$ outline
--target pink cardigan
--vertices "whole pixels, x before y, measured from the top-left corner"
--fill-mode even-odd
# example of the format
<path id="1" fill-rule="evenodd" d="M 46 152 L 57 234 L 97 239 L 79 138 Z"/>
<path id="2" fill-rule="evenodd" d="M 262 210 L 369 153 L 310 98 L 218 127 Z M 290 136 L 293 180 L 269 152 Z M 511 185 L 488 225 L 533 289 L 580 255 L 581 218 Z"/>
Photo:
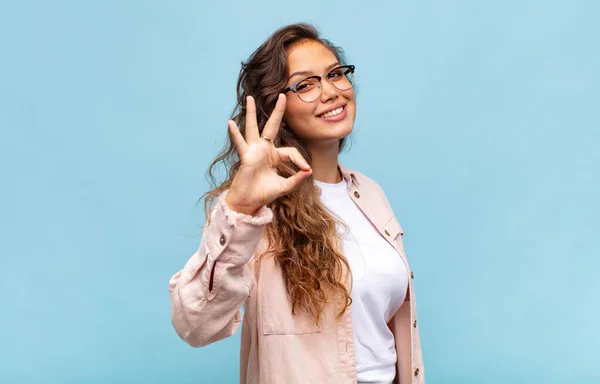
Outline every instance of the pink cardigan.
<path id="1" fill-rule="evenodd" d="M 200 246 L 183 268 L 172 277 L 169 284 L 172 303 L 172 321 L 177 334 L 191 346 L 201 347 L 233 335 L 242 322 L 240 382 L 249 384 L 294 383 L 340 383 L 356 383 L 356 362 L 354 352 L 351 310 L 347 309 L 339 321 L 335 320 L 336 309 L 331 305 L 326 306 L 319 327 L 315 325 L 314 319 L 304 312 L 292 317 L 290 303 L 281 271 L 272 258 L 266 257 L 259 263 L 253 263 L 253 257 L 263 252 L 267 246 L 263 233 L 265 224 L 272 220 L 272 211 L 264 206 L 253 218 L 228 210 L 222 195 L 212 212 L 210 224 L 205 228 Z M 417 320 L 416 302 L 410 278 L 407 299 L 388 324 L 395 338 L 397 357 L 397 372 L 395 384 L 425 384 L 424 372 Z M 349 187 L 348 193 L 383 236 L 397 250 L 412 278 L 402 243 L 402 230 L 382 189 L 372 180 L 358 172 L 340 167 Z"/>

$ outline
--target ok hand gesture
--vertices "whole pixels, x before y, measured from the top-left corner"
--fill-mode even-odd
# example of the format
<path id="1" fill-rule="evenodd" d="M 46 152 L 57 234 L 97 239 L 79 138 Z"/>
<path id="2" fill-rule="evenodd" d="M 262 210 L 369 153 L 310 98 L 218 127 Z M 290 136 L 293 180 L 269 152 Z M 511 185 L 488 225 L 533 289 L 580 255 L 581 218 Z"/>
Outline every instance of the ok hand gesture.
<path id="1" fill-rule="evenodd" d="M 283 147 L 277 148 L 272 144 L 277 134 L 285 111 L 286 97 L 280 94 L 273 112 L 264 127 L 262 137 L 260 136 L 256 117 L 256 108 L 254 100 L 251 96 L 247 96 L 246 110 L 245 139 L 241 134 L 235 122 L 231 120 L 227 124 L 241 161 L 240 167 L 232 182 L 231 186 L 226 196 L 226 202 L 229 208 L 239 213 L 252 214 L 265 205 L 299 187 L 302 182 L 312 173 L 312 169 L 296 148 L 292 147 Z M 277 167 L 281 161 L 291 161 L 297 165 L 300 171 L 288 178 L 278 175 Z"/>

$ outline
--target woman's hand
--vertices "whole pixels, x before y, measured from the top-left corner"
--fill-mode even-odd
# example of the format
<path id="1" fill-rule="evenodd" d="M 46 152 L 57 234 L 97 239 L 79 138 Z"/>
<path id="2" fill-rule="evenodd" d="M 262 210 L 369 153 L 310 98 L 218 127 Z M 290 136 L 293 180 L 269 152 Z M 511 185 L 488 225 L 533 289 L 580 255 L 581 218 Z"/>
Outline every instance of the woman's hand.
<path id="1" fill-rule="evenodd" d="M 246 109 L 245 139 L 241 134 L 235 122 L 230 119 L 228 126 L 241 161 L 240 167 L 233 180 L 225 199 L 229 208 L 237 212 L 251 215 L 265 205 L 295 189 L 312 173 L 312 169 L 296 148 L 292 147 L 285 147 L 277 148 L 272 144 L 277 134 L 285 111 L 286 97 L 280 94 L 273 112 L 262 131 L 264 136 L 260 137 L 256 116 L 256 108 L 254 100 L 251 96 L 247 96 Z M 277 165 L 283 161 L 291 161 L 299 167 L 300 171 L 288 178 L 281 177 L 277 172 Z"/>

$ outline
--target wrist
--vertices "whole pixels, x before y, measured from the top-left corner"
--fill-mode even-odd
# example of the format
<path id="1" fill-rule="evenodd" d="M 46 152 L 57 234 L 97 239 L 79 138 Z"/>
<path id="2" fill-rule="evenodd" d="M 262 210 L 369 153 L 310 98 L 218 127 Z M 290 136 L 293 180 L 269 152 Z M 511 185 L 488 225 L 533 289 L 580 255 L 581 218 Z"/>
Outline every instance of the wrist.
<path id="1" fill-rule="evenodd" d="M 255 207 L 241 204 L 236 202 L 235 198 L 231 199 L 229 191 L 225 197 L 224 201 L 228 208 L 233 211 L 239 213 L 247 215 L 254 216 L 256 212 L 261 208 L 259 207 Z"/>

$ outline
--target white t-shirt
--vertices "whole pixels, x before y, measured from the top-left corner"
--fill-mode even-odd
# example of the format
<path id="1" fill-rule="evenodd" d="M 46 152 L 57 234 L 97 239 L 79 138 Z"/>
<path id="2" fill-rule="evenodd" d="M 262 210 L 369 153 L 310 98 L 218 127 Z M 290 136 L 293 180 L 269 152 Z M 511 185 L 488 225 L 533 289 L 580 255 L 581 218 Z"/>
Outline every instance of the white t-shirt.
<path id="1" fill-rule="evenodd" d="M 408 282 L 408 277 L 405 265 L 397 251 L 390 245 L 348 195 L 346 180 L 336 184 L 328 184 L 314 180 L 316 185 L 321 189 L 321 201 L 325 206 L 348 226 L 349 231 L 343 234 L 343 252 L 349 263 L 353 278 L 351 295 L 352 299 L 352 314 L 358 383 L 391 383 L 395 377 L 396 358 L 395 341 L 387 324 L 405 300 Z M 342 233 L 343 227 L 337 230 Z"/>

